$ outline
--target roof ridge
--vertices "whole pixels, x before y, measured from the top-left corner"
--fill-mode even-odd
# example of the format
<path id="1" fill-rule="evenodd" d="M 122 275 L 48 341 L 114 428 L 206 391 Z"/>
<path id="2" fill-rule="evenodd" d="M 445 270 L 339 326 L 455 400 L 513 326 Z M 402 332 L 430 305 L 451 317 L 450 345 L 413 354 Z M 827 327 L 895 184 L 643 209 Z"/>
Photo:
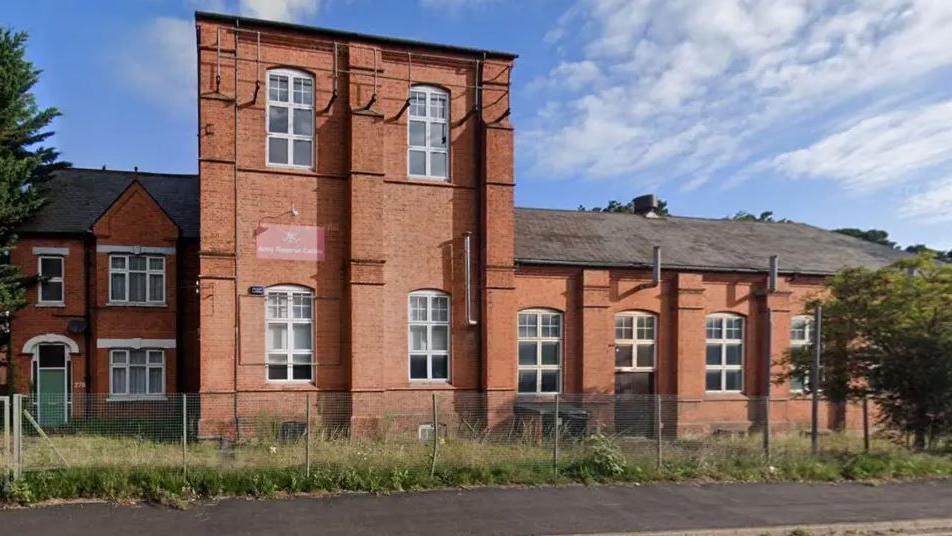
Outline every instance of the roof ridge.
<path id="1" fill-rule="evenodd" d="M 197 178 L 199 174 L 195 173 L 190 174 L 186 173 L 161 172 L 130 170 L 108 169 L 81 167 L 75 167 L 64 168 L 55 172 L 58 173 L 76 171 L 101 173 L 108 174 L 125 174 L 143 176 L 157 176 L 173 178 Z"/>
<path id="2" fill-rule="evenodd" d="M 667 220 L 686 220 L 699 221 L 722 222 L 749 224 L 789 224 L 804 225 L 827 231 L 831 231 L 793 220 L 785 221 L 736 220 L 729 217 L 718 218 L 694 216 L 668 215 L 655 218 L 644 218 L 650 221 Z M 622 212 L 582 210 L 572 209 L 565 209 L 541 207 L 517 207 L 514 209 L 521 210 L 528 210 L 570 213 L 598 215 L 625 216 L 635 216 L 635 214 Z"/>

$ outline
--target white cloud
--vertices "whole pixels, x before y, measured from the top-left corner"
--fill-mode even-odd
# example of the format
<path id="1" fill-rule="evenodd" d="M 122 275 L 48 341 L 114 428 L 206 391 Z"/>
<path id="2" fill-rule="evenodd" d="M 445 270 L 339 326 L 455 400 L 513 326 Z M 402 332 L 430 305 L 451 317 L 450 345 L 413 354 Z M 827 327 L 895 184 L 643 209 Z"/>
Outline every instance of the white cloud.
<path id="1" fill-rule="evenodd" d="M 578 177 L 639 182 L 666 178 L 686 189 L 702 187 L 711 177 L 730 177 L 765 169 L 753 166 L 799 146 L 813 149 L 777 160 L 772 170 L 828 177 L 852 188 L 894 182 L 896 177 L 918 175 L 919 168 L 944 162 L 939 144 L 949 147 L 947 134 L 932 113 L 946 113 L 947 107 L 904 110 L 912 99 L 931 93 L 949 93 L 928 86 L 930 77 L 952 66 L 952 45 L 947 28 L 952 27 L 952 2 L 941 0 L 883 0 L 876 2 L 844 2 L 837 0 L 577 0 L 546 36 L 562 56 L 545 81 L 534 81 L 541 110 L 518 132 L 532 175 L 556 177 Z M 902 121 L 907 132 L 930 139 L 912 144 L 889 121 Z M 856 153 L 827 160 L 829 153 L 852 148 Z M 597 73 L 597 80 L 583 82 L 585 73 Z M 892 149 L 890 140 L 909 150 Z M 856 163 L 863 164 L 851 172 L 846 169 Z"/>
<path id="2" fill-rule="evenodd" d="M 289 22 L 298 22 L 309 17 L 313 17 L 318 12 L 320 5 L 319 0 L 239 0 L 239 9 L 241 14 L 256 18 Z"/>
<path id="3" fill-rule="evenodd" d="M 904 202 L 899 215 L 907 219 L 915 219 L 929 224 L 952 222 L 952 177 L 943 181 L 938 181 L 930 184 L 924 192 L 908 197 Z"/>
<path id="4" fill-rule="evenodd" d="M 195 26 L 191 21 L 175 18 L 161 17 L 154 19 L 134 40 L 128 41 L 134 45 L 119 54 L 119 73 L 123 80 L 142 97 L 172 112 L 186 114 L 195 114 L 196 64 L 197 59 Z"/>

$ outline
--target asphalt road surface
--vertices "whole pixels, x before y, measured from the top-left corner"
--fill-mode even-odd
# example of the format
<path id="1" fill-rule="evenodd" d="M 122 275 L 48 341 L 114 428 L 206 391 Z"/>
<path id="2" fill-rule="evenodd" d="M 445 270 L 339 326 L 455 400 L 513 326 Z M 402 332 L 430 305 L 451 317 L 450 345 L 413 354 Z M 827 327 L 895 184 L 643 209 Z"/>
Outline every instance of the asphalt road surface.
<path id="1" fill-rule="evenodd" d="M 184 511 L 149 505 L 75 504 L 0 511 L 0 535 L 82 535 L 163 536 L 273 534 L 301 535 L 458 534 L 554 534 L 705 529 L 952 518 L 952 481 L 923 482 L 874 485 L 852 484 L 721 484 L 713 485 L 668 484 L 633 487 L 575 487 L 422 492 L 379 496 L 358 494 L 319 498 L 297 498 L 285 500 L 225 500 L 212 504 L 197 505 Z"/>

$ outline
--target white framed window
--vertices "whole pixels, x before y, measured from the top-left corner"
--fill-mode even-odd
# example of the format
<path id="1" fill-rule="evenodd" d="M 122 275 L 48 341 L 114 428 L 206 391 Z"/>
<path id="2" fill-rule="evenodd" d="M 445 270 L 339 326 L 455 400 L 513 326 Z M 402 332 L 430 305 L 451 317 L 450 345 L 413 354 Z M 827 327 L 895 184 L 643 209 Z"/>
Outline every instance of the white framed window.
<path id="1" fill-rule="evenodd" d="M 707 392 L 740 392 L 743 387 L 744 337 L 744 318 L 734 314 L 719 313 L 706 316 L 706 370 L 705 387 Z"/>
<path id="2" fill-rule="evenodd" d="M 555 311 L 529 309 L 518 313 L 518 393 L 560 393 L 561 379 L 562 339 L 562 314 Z"/>
<path id="3" fill-rule="evenodd" d="M 109 257 L 109 303 L 140 305 L 165 304 L 165 271 L 166 265 L 165 258 L 161 256 L 122 254 L 114 254 Z"/>
<path id="4" fill-rule="evenodd" d="M 632 371 L 654 371 L 656 362 L 656 316 L 650 313 L 642 312 L 623 312 L 615 316 L 615 364 L 616 370 Z"/>
<path id="5" fill-rule="evenodd" d="M 791 318 L 791 332 L 790 337 L 791 351 L 801 351 L 802 349 L 812 347 L 813 341 L 815 335 L 814 326 L 814 318 L 810 316 L 802 315 Z M 810 376 L 810 371 L 808 367 L 806 370 L 799 369 L 795 369 L 790 378 L 790 391 L 796 393 L 809 392 Z"/>
<path id="6" fill-rule="evenodd" d="M 445 293 L 437 291 L 417 291 L 409 294 L 408 307 L 409 380 L 413 381 L 420 380 L 434 380 L 449 381 L 450 367 L 450 297 Z"/>
<path id="7" fill-rule="evenodd" d="M 266 294 L 266 376 L 268 381 L 289 382 L 309 382 L 313 380 L 313 294 L 309 289 L 293 286 L 270 287 Z"/>
<path id="8" fill-rule="evenodd" d="M 284 69 L 268 70 L 267 91 L 267 127 L 266 160 L 268 165 L 307 168 L 313 168 L 314 108 L 314 85 L 313 78 L 305 73 Z"/>
<path id="9" fill-rule="evenodd" d="M 411 89 L 409 98 L 408 145 L 408 173 L 412 177 L 446 180 L 449 175 L 449 95 L 445 90 L 430 86 L 415 86 Z"/>
<path id="10" fill-rule="evenodd" d="M 60 256 L 40 256 L 38 259 L 38 274 L 39 278 L 38 289 L 38 304 L 45 304 L 62 305 L 64 302 L 64 258 Z"/>
<path id="11" fill-rule="evenodd" d="M 110 353 L 110 394 L 120 396 L 138 396 L 161 395 L 165 393 L 165 358 L 164 351 L 156 349 L 112 349 Z"/>

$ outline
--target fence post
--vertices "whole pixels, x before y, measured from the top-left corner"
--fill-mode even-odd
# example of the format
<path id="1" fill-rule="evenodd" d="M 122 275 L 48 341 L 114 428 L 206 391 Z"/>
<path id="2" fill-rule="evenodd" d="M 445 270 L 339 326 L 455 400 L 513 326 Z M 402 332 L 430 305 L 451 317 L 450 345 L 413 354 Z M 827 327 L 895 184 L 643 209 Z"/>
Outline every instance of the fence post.
<path id="1" fill-rule="evenodd" d="M 869 453 L 870 449 L 870 434 L 869 423 L 868 402 L 868 398 L 864 395 L 862 402 L 863 433 L 864 452 Z"/>
<path id="2" fill-rule="evenodd" d="M 311 429 L 310 406 L 310 395 L 308 392 L 305 396 L 305 418 L 306 422 L 305 437 L 305 469 L 306 477 L 310 477 L 311 459 Z"/>
<path id="3" fill-rule="evenodd" d="M 662 418 L 662 399 L 661 395 L 657 394 L 654 396 L 655 400 L 655 418 L 656 424 L 655 428 L 656 436 L 656 466 L 659 471 L 662 467 L 663 462 L 662 449 L 662 431 L 663 427 Z"/>
<path id="4" fill-rule="evenodd" d="M 18 394 L 13 394 L 13 400 L 12 417 L 11 421 L 13 430 L 13 449 L 12 453 L 13 465 L 13 476 L 15 480 L 20 478 L 22 471 L 22 395 Z"/>
<path id="5" fill-rule="evenodd" d="M 560 395 L 556 392 L 554 400 L 554 431 L 553 454 L 553 467 L 557 475 L 559 471 L 559 463 L 560 431 Z"/>
<path id="6" fill-rule="evenodd" d="M 822 351 L 822 305 L 818 305 L 815 312 L 814 331 L 814 357 L 810 375 L 810 385 L 812 394 L 811 401 L 811 451 L 815 456 L 818 451 L 818 427 L 819 405 L 819 391 L 820 367 Z"/>
<path id="7" fill-rule="evenodd" d="M 435 470 L 437 461 L 438 447 L 438 421 L 437 398 L 435 391 L 432 395 L 432 450 L 431 469 L 430 474 L 431 478 L 435 476 Z"/>
<path id="8" fill-rule="evenodd" d="M 182 433 L 181 437 L 182 455 L 182 462 L 183 476 L 187 477 L 187 395 L 183 393 L 181 396 L 182 405 Z"/>
<path id="9" fill-rule="evenodd" d="M 763 452 L 765 461 L 770 462 L 771 438 L 771 409 L 770 405 L 771 391 L 771 370 L 772 360 L 771 355 L 773 350 L 772 345 L 773 311 L 768 307 L 766 317 L 767 326 L 765 339 L 764 404 L 763 412 L 764 418 L 763 443 Z"/>
<path id="10" fill-rule="evenodd" d="M 4 481 L 8 476 L 8 465 L 12 465 L 9 460 L 12 460 L 11 439 L 11 431 L 12 425 L 10 421 L 10 406 L 11 402 L 9 397 L 0 397 L 0 402 L 2 402 L 3 410 L 2 423 L 4 434 L 2 448 L 3 452 L 2 463 Z"/>

